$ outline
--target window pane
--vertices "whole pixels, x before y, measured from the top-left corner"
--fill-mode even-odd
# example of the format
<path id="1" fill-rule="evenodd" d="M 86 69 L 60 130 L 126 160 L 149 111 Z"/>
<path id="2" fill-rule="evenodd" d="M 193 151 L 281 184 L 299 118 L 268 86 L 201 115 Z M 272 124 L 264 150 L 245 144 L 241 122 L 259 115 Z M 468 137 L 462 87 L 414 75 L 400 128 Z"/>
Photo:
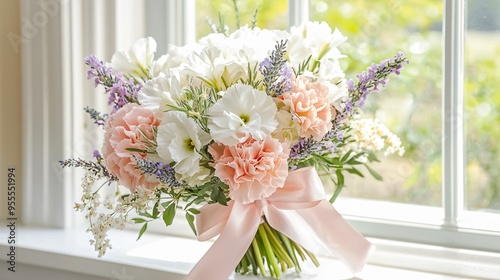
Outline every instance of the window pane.
<path id="1" fill-rule="evenodd" d="M 373 180 L 367 171 L 365 179 L 354 176 L 345 179 L 347 187 L 341 195 L 362 198 L 366 198 L 423 205 L 440 206 L 442 197 L 441 192 L 441 151 L 442 45 L 441 23 L 442 19 L 442 0 L 423 0 L 393 1 L 375 0 L 371 1 L 359 0 L 311 0 L 311 20 L 327 21 L 331 27 L 337 27 L 349 39 L 339 47 L 349 57 L 343 60 L 347 77 L 353 77 L 372 63 L 392 57 L 400 50 L 408 56 L 410 63 L 400 76 L 392 78 L 390 85 L 379 94 L 373 95 L 367 103 L 364 116 L 376 118 L 387 126 L 400 137 L 406 149 L 405 155 L 401 158 L 397 156 L 382 157 L 382 163 L 372 166 L 383 175 L 383 181 Z"/>
<path id="2" fill-rule="evenodd" d="M 465 130 L 467 158 L 466 164 L 466 207 L 471 210 L 485 209 L 500 213 L 500 146 L 499 142 L 500 136 L 500 37 L 500 0 L 483 0 L 479 1 L 469 0 L 466 5 L 467 19 L 466 43 L 465 48 L 465 82 L 464 86 L 465 92 L 464 108 L 465 114 Z"/>
<path id="3" fill-rule="evenodd" d="M 258 9 L 257 18 L 257 26 L 261 28 L 272 29 L 288 29 L 288 7 L 287 0 L 270 1 L 262 0 L 249 0 L 247 1 L 236 1 L 240 15 L 240 25 L 243 26 L 247 24 L 251 26 L 256 9 Z M 224 24 L 228 26 L 231 32 L 237 29 L 237 20 L 234 5 L 232 0 L 196 0 L 197 24 L 197 38 L 200 38 L 212 32 L 208 21 L 210 20 L 219 26 L 219 14 L 222 18 Z"/>

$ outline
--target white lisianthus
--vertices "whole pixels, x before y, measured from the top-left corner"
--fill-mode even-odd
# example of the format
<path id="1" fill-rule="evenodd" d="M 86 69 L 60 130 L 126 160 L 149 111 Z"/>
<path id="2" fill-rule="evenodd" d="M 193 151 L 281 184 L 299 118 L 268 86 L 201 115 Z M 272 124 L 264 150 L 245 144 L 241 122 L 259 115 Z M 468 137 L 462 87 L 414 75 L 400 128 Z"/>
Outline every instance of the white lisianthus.
<path id="1" fill-rule="evenodd" d="M 164 69 L 169 57 L 166 53 L 165 55 L 163 55 L 158 59 L 154 61 L 153 62 L 151 66 L 150 72 L 152 77 L 153 78 L 157 77 L 163 74 Z"/>
<path id="2" fill-rule="evenodd" d="M 347 39 L 337 28 L 332 32 L 330 26 L 325 22 L 307 22 L 297 27 L 292 27 L 290 32 L 291 36 L 288 45 L 288 52 L 291 64 L 293 65 L 297 65 L 303 62 L 310 54 L 313 61 L 320 61 L 324 59 L 336 59 L 343 56 L 337 47 Z"/>
<path id="3" fill-rule="evenodd" d="M 251 67 L 261 62 L 266 58 L 268 58 L 271 53 L 275 48 L 276 42 L 288 39 L 289 33 L 285 31 L 261 29 L 257 27 L 253 28 L 248 28 L 248 26 L 243 26 L 228 37 L 228 43 L 229 43 L 225 49 L 232 56 L 237 57 L 238 61 L 243 61 L 249 63 Z"/>
<path id="4" fill-rule="evenodd" d="M 300 138 L 300 125 L 298 121 L 293 114 L 286 110 L 278 110 L 276 114 L 276 118 L 278 122 L 278 125 L 276 129 L 272 134 L 272 137 L 279 140 L 283 142 L 293 143 Z"/>
<path id="5" fill-rule="evenodd" d="M 182 88 L 180 84 L 178 73 L 172 72 L 167 76 L 162 75 L 146 82 L 138 93 L 138 100 L 142 107 L 149 109 L 156 113 L 160 113 L 170 109 L 167 105 L 176 105 L 178 101 L 182 98 L 183 94 Z"/>
<path id="6" fill-rule="evenodd" d="M 256 140 L 261 140 L 265 138 L 273 132 L 279 123 L 274 119 L 277 109 L 273 99 L 264 92 L 256 89 L 248 85 L 236 84 L 227 89 L 225 92 L 221 92 L 222 98 L 217 101 L 209 111 L 210 119 L 208 125 L 212 138 L 216 141 L 228 146 L 232 146 L 243 142 L 250 136 Z"/>
<path id="7" fill-rule="evenodd" d="M 162 124 L 158 126 L 157 139 L 157 151 L 159 156 L 168 163 L 175 162 L 174 170 L 182 176 L 192 176 L 200 171 L 200 166 L 199 162 L 202 157 L 198 152 L 202 147 L 210 142 L 210 135 L 202 130 L 193 119 L 188 118 L 186 114 L 178 111 L 170 111 L 165 113 L 162 119 Z"/>
<path id="8" fill-rule="evenodd" d="M 201 166 L 197 172 L 190 176 L 186 174 L 179 175 L 177 179 L 180 181 L 184 181 L 185 182 L 190 186 L 199 186 L 204 184 L 211 180 L 211 170 L 205 167 Z"/>
<path id="9" fill-rule="evenodd" d="M 114 71 L 123 73 L 125 77 L 132 78 L 139 82 L 144 82 L 151 78 L 150 70 L 154 60 L 154 55 L 156 51 L 157 47 L 156 41 L 151 37 L 141 38 L 132 45 L 128 51 L 121 50 L 116 52 L 113 56 L 109 65 Z"/>
<path id="10" fill-rule="evenodd" d="M 245 67 L 233 57 L 225 57 L 222 50 L 214 46 L 207 46 L 202 52 L 193 54 L 187 58 L 187 62 L 184 66 L 187 70 L 185 73 L 201 79 L 210 86 L 214 87 L 217 91 L 226 89 L 228 84 L 229 85 L 236 83 L 240 78 L 244 78 L 246 75 Z"/>

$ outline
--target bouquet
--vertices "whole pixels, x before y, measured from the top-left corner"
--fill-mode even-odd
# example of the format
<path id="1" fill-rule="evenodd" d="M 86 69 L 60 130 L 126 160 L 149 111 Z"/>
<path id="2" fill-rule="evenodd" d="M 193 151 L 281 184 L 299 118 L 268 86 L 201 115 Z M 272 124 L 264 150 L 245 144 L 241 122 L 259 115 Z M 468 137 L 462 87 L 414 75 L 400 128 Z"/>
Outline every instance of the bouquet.
<path id="1" fill-rule="evenodd" d="M 101 257 L 111 246 L 107 233 L 111 228 L 122 229 L 129 223 L 142 224 L 139 239 L 146 230 L 149 222 L 161 218 L 166 226 L 171 225 L 177 212 L 181 210 L 199 240 L 207 240 L 219 235 L 217 240 L 188 276 L 188 279 L 226 279 L 232 271 L 268 275 L 278 279 L 289 267 L 300 273 L 300 263 L 308 257 L 318 266 L 315 254 L 324 251 L 335 254 L 354 271 L 359 271 L 365 263 L 371 244 L 339 215 L 331 204 L 343 188 L 345 172 L 364 176 L 358 167 L 365 166 L 377 179 L 379 175 L 368 165 L 377 159 L 375 151 L 384 151 L 385 155 L 404 152 L 398 137 L 375 120 L 362 118 L 361 110 L 369 94 L 386 85 L 389 74 L 398 73 L 408 61 L 402 53 L 373 65 L 355 79 L 346 79 L 338 61 L 344 57 L 337 47 L 346 39 L 337 29 L 333 30 L 324 22 L 307 22 L 288 31 L 263 29 L 245 26 L 230 34 L 213 33 L 196 42 L 182 46 L 170 46 L 168 53 L 155 60 L 156 44 L 153 38 L 143 38 L 134 43 L 129 50 L 116 52 L 108 64 L 91 54 L 84 61 L 90 68 L 87 78 L 95 80 L 95 86 L 104 86 L 111 112 L 103 114 L 87 106 L 85 110 L 98 126 L 104 129 L 104 142 L 100 151 L 95 151 L 92 159 L 71 159 L 60 162 L 63 166 L 81 167 L 86 171 L 82 181 L 83 195 L 75 209 L 86 213 L 93 238 L 91 242 Z M 335 188 L 328 202 L 320 175 L 334 183 Z M 101 199 L 100 192 L 111 188 L 113 195 Z"/>

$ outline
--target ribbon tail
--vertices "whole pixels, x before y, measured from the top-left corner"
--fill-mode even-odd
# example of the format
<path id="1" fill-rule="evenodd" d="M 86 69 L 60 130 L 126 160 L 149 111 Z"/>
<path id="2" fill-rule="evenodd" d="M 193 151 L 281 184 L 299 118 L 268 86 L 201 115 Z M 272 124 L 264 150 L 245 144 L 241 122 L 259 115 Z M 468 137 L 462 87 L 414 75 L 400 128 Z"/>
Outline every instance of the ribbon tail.
<path id="1" fill-rule="evenodd" d="M 298 214 L 311 226 L 328 250 L 349 266 L 352 272 L 357 273 L 361 271 L 366 263 L 369 255 L 373 249 L 373 245 L 361 234 L 348 223 L 335 209 L 328 201 L 324 200 L 314 208 L 297 210 Z"/>
<path id="2" fill-rule="evenodd" d="M 266 218 L 271 226 L 313 253 L 317 253 L 324 249 L 336 256 L 348 266 L 352 272 L 356 273 L 361 271 L 367 260 L 368 256 L 372 249 L 372 244 L 349 224 L 343 218 L 328 201 L 323 200 L 315 206 L 310 208 L 291 210 L 284 210 L 277 208 L 272 205 L 268 205 L 268 210 L 266 214 Z"/>
<path id="3" fill-rule="evenodd" d="M 233 204 L 233 208 L 226 224 L 219 237 L 186 277 L 185 280 L 198 280 L 202 279 L 219 280 L 227 280 L 243 256 L 250 245 L 261 221 L 261 214 L 253 204 L 242 204 L 237 202 Z"/>

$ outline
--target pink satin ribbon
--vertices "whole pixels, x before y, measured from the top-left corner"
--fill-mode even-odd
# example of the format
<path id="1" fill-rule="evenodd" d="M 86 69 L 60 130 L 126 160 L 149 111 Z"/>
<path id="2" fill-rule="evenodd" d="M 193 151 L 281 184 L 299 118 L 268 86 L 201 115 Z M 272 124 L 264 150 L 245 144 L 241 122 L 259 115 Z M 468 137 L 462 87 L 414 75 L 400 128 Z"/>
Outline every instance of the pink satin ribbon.
<path id="1" fill-rule="evenodd" d="M 335 255 L 340 259 L 355 273 L 362 270 L 372 246 L 366 239 L 342 218 L 329 202 L 325 200 L 325 195 L 322 183 L 315 169 L 310 167 L 290 172 L 286 179 L 284 187 L 279 189 L 272 195 L 266 199 L 247 204 L 232 201 L 226 206 L 218 204 L 211 204 L 202 207 L 196 219 L 199 241 L 205 241 L 219 234 L 218 238 L 185 279 L 190 280 L 206 279 L 211 280 L 224 280 L 228 278 L 243 256 L 250 245 L 264 216 L 271 226 L 308 250 L 314 253 L 324 250 Z"/>

